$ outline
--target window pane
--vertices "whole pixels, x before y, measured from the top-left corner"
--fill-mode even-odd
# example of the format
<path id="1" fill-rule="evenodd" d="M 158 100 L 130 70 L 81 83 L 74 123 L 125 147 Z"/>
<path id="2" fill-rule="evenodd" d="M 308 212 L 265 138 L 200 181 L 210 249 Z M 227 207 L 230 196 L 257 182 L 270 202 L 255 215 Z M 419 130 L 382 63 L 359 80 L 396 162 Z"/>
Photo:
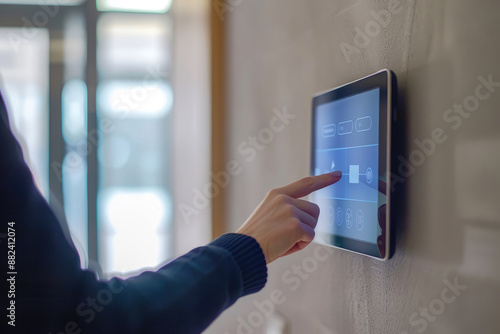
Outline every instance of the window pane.
<path id="1" fill-rule="evenodd" d="M 144 14 L 107 13 L 102 15 L 98 22 L 98 68 L 101 78 L 138 76 L 138 79 L 157 80 L 160 76 L 165 76 L 170 66 L 170 53 L 172 38 L 171 17 L 163 15 L 159 16 Z"/>
<path id="2" fill-rule="evenodd" d="M 32 28 L 32 33 L 36 38 L 23 38 L 23 28 L 0 28 L 0 75 L 4 85 L 2 89 L 9 106 L 9 116 L 11 125 L 18 136 L 24 153 L 24 157 L 34 176 L 35 182 L 47 200 L 48 199 L 49 189 L 48 170 L 49 166 L 48 107 L 49 52 L 49 32 L 45 29 Z"/>
<path id="3" fill-rule="evenodd" d="M 76 146 L 86 139 L 87 135 L 87 88 L 85 82 L 81 80 L 71 80 L 65 84 L 62 94 L 62 129 L 63 137 L 67 144 L 74 146 Z"/>
<path id="4" fill-rule="evenodd" d="M 171 19 L 164 15 L 109 13 L 102 15 L 98 23 L 98 66 L 99 82 L 97 90 L 98 143 L 98 168 L 99 178 L 98 201 L 98 226 L 99 260 L 105 275 L 117 275 L 125 276 L 140 269 L 157 266 L 172 256 L 172 235 L 171 162 L 171 111 L 173 103 L 173 93 L 167 77 L 171 48 Z"/>
<path id="5" fill-rule="evenodd" d="M 145 119 L 160 118 L 165 116 L 170 112 L 173 105 L 173 93 L 170 85 L 166 82 L 156 82 L 124 80 L 116 80 L 103 82 L 99 87 L 98 93 L 99 109 L 104 116 L 125 118 L 140 118 Z"/>
<path id="6" fill-rule="evenodd" d="M 144 12 L 163 13 L 167 12 L 170 8 L 172 4 L 172 0 L 110 0 L 97 0 L 97 4 L 98 10 L 103 11 L 119 11 L 140 12 Z"/>
<path id="7" fill-rule="evenodd" d="M 151 187 L 136 188 L 132 187 L 112 187 L 100 193 L 99 197 L 101 229 L 99 234 L 105 237 L 100 239 L 100 250 L 108 255 L 102 259 L 101 264 L 107 273 L 125 273 L 147 267 L 154 267 L 165 260 L 164 254 L 168 253 L 168 245 L 171 238 L 170 227 L 172 216 L 172 202 L 167 192 L 163 188 Z"/>
<path id="8" fill-rule="evenodd" d="M 87 175 L 87 162 L 85 157 L 83 157 L 75 151 L 70 151 L 65 157 L 63 163 L 62 178 L 64 209 L 68 223 L 72 239 L 78 251 L 82 268 L 87 268 L 88 264 L 88 226 Z"/>
<path id="9" fill-rule="evenodd" d="M 62 132 L 66 145 L 67 154 L 65 156 L 62 169 L 63 202 L 67 220 L 74 243 L 79 253 L 82 268 L 86 268 L 88 263 L 88 203 L 87 198 L 88 194 L 87 189 L 87 114 L 87 87 L 84 81 L 75 79 L 67 82 L 64 87 L 62 93 Z"/>

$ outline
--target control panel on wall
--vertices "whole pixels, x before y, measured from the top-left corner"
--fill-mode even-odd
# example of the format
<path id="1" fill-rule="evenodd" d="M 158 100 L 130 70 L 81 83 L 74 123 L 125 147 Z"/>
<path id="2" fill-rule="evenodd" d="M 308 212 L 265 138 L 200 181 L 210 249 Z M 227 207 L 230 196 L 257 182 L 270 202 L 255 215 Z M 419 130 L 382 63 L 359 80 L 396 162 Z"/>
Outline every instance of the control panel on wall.
<path id="1" fill-rule="evenodd" d="M 396 77 L 390 70 L 382 70 L 372 75 L 319 94 L 313 98 L 312 127 L 311 175 L 317 175 L 337 170 L 342 171 L 343 175 L 340 181 L 313 194 L 312 199 L 320 206 L 321 212 L 316 230 L 315 241 L 383 260 L 391 258 L 391 238 L 390 193 L 385 190 L 390 188 L 391 148 L 391 131 L 393 119 L 393 108 L 396 104 Z"/>

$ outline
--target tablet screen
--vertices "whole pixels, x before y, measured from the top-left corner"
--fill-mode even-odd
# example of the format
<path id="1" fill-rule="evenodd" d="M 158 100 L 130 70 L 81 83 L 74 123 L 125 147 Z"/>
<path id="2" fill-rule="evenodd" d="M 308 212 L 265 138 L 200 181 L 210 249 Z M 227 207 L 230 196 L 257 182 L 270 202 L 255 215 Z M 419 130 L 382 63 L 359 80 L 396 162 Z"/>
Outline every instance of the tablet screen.
<path id="1" fill-rule="evenodd" d="M 379 209 L 386 201 L 385 194 L 379 191 L 379 180 L 385 185 L 386 147 L 386 94 L 387 88 L 374 85 L 360 85 L 356 87 L 343 87 L 337 91 L 331 91 L 313 99 L 313 131 L 312 174 L 317 175 L 337 170 L 342 171 L 342 179 L 337 183 L 316 192 L 313 196 L 313 201 L 319 205 L 321 212 L 316 229 L 316 239 L 321 242 L 380 258 L 384 257 L 385 253 L 376 242 L 384 232 L 386 221 L 379 221 Z"/>

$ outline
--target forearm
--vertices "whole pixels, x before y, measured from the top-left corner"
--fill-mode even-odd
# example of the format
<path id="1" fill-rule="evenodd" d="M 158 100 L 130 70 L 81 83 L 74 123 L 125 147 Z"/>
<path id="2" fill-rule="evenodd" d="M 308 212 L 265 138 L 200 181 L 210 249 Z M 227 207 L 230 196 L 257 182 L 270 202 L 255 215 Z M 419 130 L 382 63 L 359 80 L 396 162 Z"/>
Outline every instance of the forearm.
<path id="1" fill-rule="evenodd" d="M 16 332 L 77 333 L 141 333 L 146 332 L 199 333 L 223 311 L 241 296 L 261 289 L 267 278 L 265 258 L 257 242 L 252 238 L 242 235 L 227 235 L 204 247 L 199 248 L 171 262 L 155 272 L 146 272 L 127 280 L 114 279 L 104 282 L 98 281 L 94 273 L 80 269 L 79 256 L 72 245 L 65 238 L 59 222 L 35 187 L 29 170 L 24 162 L 20 148 L 10 130 L 3 104 L 0 100 L 0 173 L 0 192 L 2 196 L 0 203 L 1 223 L 15 222 L 16 238 L 16 269 L 18 273 L 16 284 Z M 2 253 L 6 255 L 6 241 L 1 244 Z M 6 299 L 2 299 L 2 307 L 7 308 Z M 1 279 L 4 285 L 7 279 Z"/>
<path id="2" fill-rule="evenodd" d="M 122 282 L 124 286 L 123 291 L 117 294 L 115 309 L 110 309 L 111 312 L 124 313 L 133 318 L 143 317 L 140 332 L 164 333 L 199 333 L 204 329 L 223 311 L 243 295 L 260 290 L 266 282 L 267 272 L 264 256 L 257 242 L 251 238 L 243 235 L 230 234 L 225 235 L 206 246 L 198 248 L 175 260 L 155 272 L 146 272 Z M 120 310 L 121 305 L 129 305 L 132 301 L 139 314 L 135 315 L 133 310 Z M 96 321 L 95 326 L 89 324 L 91 328 L 96 329 L 104 327 Z M 107 319 L 104 312 L 100 317 Z M 115 318 L 121 318 L 115 314 Z"/>

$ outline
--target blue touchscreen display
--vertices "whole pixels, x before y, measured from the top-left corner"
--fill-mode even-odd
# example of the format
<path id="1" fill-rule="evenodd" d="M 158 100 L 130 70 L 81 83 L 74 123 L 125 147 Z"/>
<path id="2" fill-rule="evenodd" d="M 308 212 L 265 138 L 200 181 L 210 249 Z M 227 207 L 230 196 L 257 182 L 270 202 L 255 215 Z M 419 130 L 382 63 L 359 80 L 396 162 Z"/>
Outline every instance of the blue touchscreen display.
<path id="1" fill-rule="evenodd" d="M 378 221 L 379 195 L 378 187 L 379 171 L 379 109 L 380 89 L 376 88 L 354 95 L 322 104 L 316 106 L 314 124 L 315 134 L 314 138 L 313 173 L 317 175 L 336 170 L 342 171 L 343 175 L 341 180 L 335 184 L 319 191 L 314 196 L 315 202 L 320 206 L 321 212 L 316 230 L 321 235 L 333 235 L 368 243 L 377 244 L 377 238 L 381 233 Z"/>

